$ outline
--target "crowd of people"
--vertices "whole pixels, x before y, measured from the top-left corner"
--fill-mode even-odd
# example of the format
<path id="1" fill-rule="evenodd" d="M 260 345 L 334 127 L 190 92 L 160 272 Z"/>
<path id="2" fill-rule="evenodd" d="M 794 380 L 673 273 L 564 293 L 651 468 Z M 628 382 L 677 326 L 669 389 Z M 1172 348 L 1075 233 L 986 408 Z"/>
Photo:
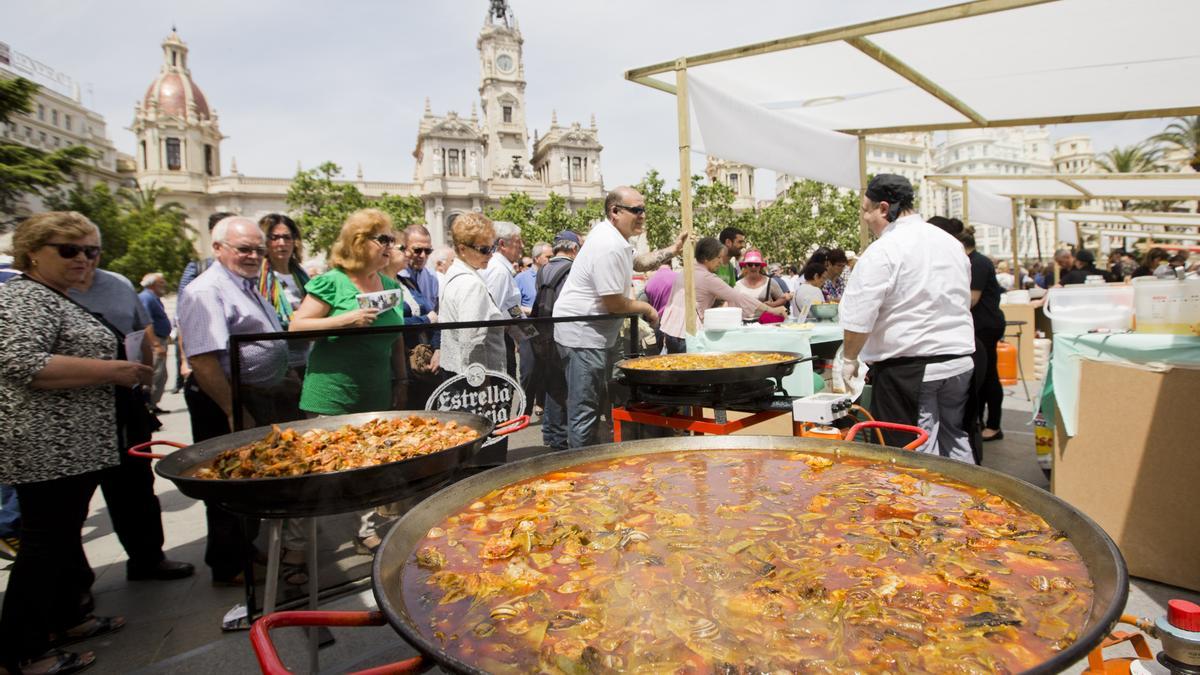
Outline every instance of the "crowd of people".
<path id="1" fill-rule="evenodd" d="M 167 281 L 159 272 L 144 276 L 139 294 L 126 279 L 98 268 L 102 247 L 97 227 L 77 212 L 42 213 L 19 224 L 14 239 L 14 274 L 0 288 L 0 395 L 0 524 L 21 534 L 2 541 L 15 560 L 0 620 L 0 663 L 9 669 L 70 671 L 88 665 L 95 655 L 61 650 L 68 643 L 120 629 L 123 619 L 94 615 L 93 579 L 79 535 L 93 491 L 100 487 L 127 557 L 129 580 L 171 580 L 193 575 L 193 566 L 164 557 L 161 513 L 148 460 L 128 456 L 127 449 L 151 437 L 168 377 L 167 343 L 177 344 L 179 380 L 196 442 L 233 432 L 237 398 L 243 427 L 387 409 L 422 408 L 440 384 L 477 364 L 520 381 L 527 397 L 526 411 L 541 414 L 543 445 L 558 450 L 601 442 L 618 339 L 627 322 L 615 315 L 637 314 L 655 331 L 651 352 L 684 352 L 687 318 L 720 305 L 739 308 L 745 321 L 809 320 L 817 305 L 838 302 L 845 339 L 836 387 L 844 387 L 867 362 L 875 385 L 871 411 L 877 418 L 921 426 L 931 437 L 922 450 L 977 463 L 980 442 L 1001 437 L 996 345 L 1005 330 L 1000 295 L 1015 286 L 1086 283 L 1093 277 L 1120 279 L 1196 272 L 1186 259 L 1153 248 L 1139 261 L 1125 251 L 1114 251 L 1103 270 L 1088 250 L 1056 252 L 1058 275 L 1036 263 L 1027 270 L 1010 270 L 976 251 L 973 234 L 954 219 L 922 219 L 913 209 L 911 184 L 886 173 L 873 179 L 862 200 L 862 218 L 878 239 L 860 258 L 836 248 L 816 247 L 801 265 L 769 263 L 737 227 L 694 241 L 693 305 L 688 307 L 685 277 L 671 264 L 689 241 L 683 233 L 663 249 L 638 254 L 631 242 L 645 231 L 646 201 L 633 187 L 616 187 L 604 200 L 604 218 L 587 233 L 564 231 L 527 249 L 519 227 L 476 213 L 461 214 L 451 223 L 448 246 L 436 248 L 425 225 L 398 228 L 382 210 L 360 209 L 345 220 L 325 268 L 304 266 L 301 229 L 285 214 L 255 220 L 224 212 L 209 219 L 213 255 L 189 264 L 180 281 L 175 316 L 166 310 Z M 257 535 L 257 524 L 208 503 L 205 560 L 215 585 L 243 585 L 245 542 Z M 307 582 L 304 527 L 288 520 L 283 531 L 282 577 L 288 584 Z M 364 511 L 353 543 L 364 554 L 375 550 L 396 507 Z M 293 338 L 244 343 L 236 398 L 229 349 L 231 335 L 288 332 Z M 305 331 L 415 325 L 424 329 L 305 339 Z M 506 444 L 494 442 L 475 461 L 484 466 L 505 462 Z M 500 321 L 500 325 L 442 330 L 441 325 Z M 634 293 L 635 274 L 651 273 L 640 293 Z"/>

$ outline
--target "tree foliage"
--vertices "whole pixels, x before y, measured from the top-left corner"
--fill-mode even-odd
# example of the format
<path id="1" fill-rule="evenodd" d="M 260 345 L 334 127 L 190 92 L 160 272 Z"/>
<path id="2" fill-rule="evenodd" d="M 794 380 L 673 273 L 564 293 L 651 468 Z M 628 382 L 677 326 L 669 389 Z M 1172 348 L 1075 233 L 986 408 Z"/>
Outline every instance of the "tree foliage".
<path id="1" fill-rule="evenodd" d="M 0 144 L 0 230 L 17 223 L 17 206 L 23 196 L 30 194 L 45 195 L 69 180 L 85 161 L 94 157 L 94 153 L 84 146 L 72 145 L 49 152 L 2 140 Z M 7 124 L 12 115 L 29 113 L 32 109 L 34 96 L 39 89 L 37 85 L 24 78 L 6 79 L 0 78 L 0 125 Z"/>
<path id="2" fill-rule="evenodd" d="M 1152 137 L 1150 141 L 1165 143 L 1185 150 L 1190 155 L 1189 164 L 1193 170 L 1200 172 L 1200 115 L 1188 117 L 1180 117 L 1173 121 L 1163 132 Z"/>
<path id="3" fill-rule="evenodd" d="M 501 198 L 499 206 L 487 211 L 486 215 L 493 220 L 511 222 L 521 228 L 526 253 L 530 253 L 533 245 L 539 242 L 553 243 L 554 235 L 563 230 L 571 230 L 582 235 L 586 234 L 594 222 L 602 217 L 603 208 L 599 201 L 590 201 L 577 211 L 572 212 L 565 197 L 551 192 L 545 205 L 539 210 L 533 199 L 524 193 L 513 192 Z"/>
<path id="4" fill-rule="evenodd" d="M 354 211 L 364 208 L 376 208 L 388 213 L 397 229 L 425 222 L 424 206 L 420 198 L 415 196 L 384 195 L 377 199 L 367 198 L 354 184 L 336 181 L 343 171 L 335 162 L 324 162 L 314 169 L 298 171 L 292 181 L 285 199 L 308 245 L 308 250 L 316 254 L 328 253 L 339 234 L 344 221 Z"/>
<path id="5" fill-rule="evenodd" d="M 162 272 L 170 286 L 174 287 L 187 263 L 195 257 L 195 251 L 185 223 L 187 214 L 183 206 L 177 202 L 158 202 L 164 189 L 153 187 L 130 190 L 124 188 L 117 195 L 123 209 L 122 228 L 128 238 L 128 248 L 118 257 L 111 255 L 106 246 L 107 268 L 124 275 L 136 284 L 148 272 Z"/>
<path id="6" fill-rule="evenodd" d="M 811 180 L 803 180 L 795 183 L 773 203 L 762 209 L 747 230 L 748 240 L 771 260 L 783 263 L 802 263 L 815 246 L 824 246 L 852 250 L 857 248 L 860 217 L 860 200 L 856 192 Z"/>
<path id="7" fill-rule="evenodd" d="M 89 189 L 78 183 L 74 183 L 68 191 L 60 190 L 47 196 L 44 202 L 49 209 L 59 211 L 76 211 L 86 216 L 99 227 L 105 260 L 114 260 L 125 254 L 130 244 L 130 233 L 127 228 L 125 214 L 117 195 L 104 183 L 99 183 Z"/>

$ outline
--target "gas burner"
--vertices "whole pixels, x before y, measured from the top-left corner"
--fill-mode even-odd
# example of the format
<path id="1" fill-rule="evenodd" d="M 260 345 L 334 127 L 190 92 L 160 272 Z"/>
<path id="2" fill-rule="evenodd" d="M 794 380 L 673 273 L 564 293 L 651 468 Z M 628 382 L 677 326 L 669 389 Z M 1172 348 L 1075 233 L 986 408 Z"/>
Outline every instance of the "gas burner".
<path id="1" fill-rule="evenodd" d="M 760 404 L 768 406 L 778 393 L 786 394 L 779 382 L 768 379 L 754 381 L 694 386 L 642 385 L 630 385 L 630 403 L 638 403 L 675 406 L 701 406 L 724 409 L 747 406 L 756 407 Z"/>

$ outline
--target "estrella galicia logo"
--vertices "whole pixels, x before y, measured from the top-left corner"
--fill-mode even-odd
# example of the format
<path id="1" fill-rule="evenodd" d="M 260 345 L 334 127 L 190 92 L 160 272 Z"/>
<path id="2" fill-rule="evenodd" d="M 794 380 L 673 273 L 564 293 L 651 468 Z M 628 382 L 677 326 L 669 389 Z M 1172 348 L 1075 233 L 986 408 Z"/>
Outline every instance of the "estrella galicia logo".
<path id="1" fill-rule="evenodd" d="M 464 373 L 447 380 L 434 391 L 426 403 L 426 410 L 466 412 L 482 416 L 498 424 L 520 415 L 525 408 L 525 394 L 518 382 L 504 372 L 487 370 L 481 364 L 471 364 Z"/>

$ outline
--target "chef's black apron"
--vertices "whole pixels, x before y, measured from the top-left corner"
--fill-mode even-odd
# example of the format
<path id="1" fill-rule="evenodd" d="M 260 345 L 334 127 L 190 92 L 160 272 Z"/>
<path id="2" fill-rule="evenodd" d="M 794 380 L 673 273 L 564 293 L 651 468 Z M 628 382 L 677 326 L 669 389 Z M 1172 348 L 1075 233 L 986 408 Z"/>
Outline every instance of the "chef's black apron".
<path id="1" fill-rule="evenodd" d="M 919 397 L 926 366 L 932 363 L 939 363 L 970 356 L 950 354 L 924 357 L 900 357 L 869 363 L 872 391 L 870 413 L 877 420 L 913 426 L 918 426 L 919 414 Z M 884 441 L 888 446 L 901 447 L 914 440 L 912 433 L 899 431 L 883 430 Z"/>

